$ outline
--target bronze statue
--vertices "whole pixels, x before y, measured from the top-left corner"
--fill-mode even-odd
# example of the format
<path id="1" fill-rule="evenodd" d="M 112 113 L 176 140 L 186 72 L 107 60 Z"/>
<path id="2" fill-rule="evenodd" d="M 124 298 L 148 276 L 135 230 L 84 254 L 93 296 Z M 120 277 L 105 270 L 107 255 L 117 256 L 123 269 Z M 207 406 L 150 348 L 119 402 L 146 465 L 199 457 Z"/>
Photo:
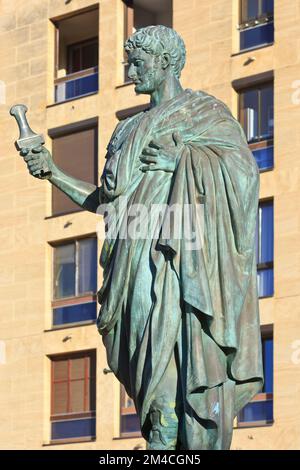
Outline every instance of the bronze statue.
<path id="1" fill-rule="evenodd" d="M 259 184 L 258 170 L 241 127 L 223 103 L 204 92 L 182 89 L 179 78 L 185 63 L 185 46 L 179 35 L 172 29 L 162 26 L 151 26 L 136 31 L 125 43 L 129 66 L 129 77 L 134 81 L 136 93 L 150 94 L 150 108 L 118 123 L 109 144 L 100 187 L 75 179 L 61 171 L 54 163 L 49 152 L 43 147 L 20 150 L 31 174 L 39 178 L 46 174 L 50 182 L 61 190 L 84 209 L 94 212 L 103 204 L 112 209 L 111 218 L 119 228 L 114 236 L 107 236 L 100 256 L 105 279 L 98 295 L 101 306 L 97 324 L 107 352 L 108 364 L 134 401 L 140 421 L 142 434 L 147 441 L 149 449 L 228 449 L 231 443 L 233 419 L 262 387 L 263 379 L 254 243 Z M 176 207 L 176 223 L 172 225 L 166 211 L 147 224 L 147 237 L 121 237 L 120 227 L 128 226 L 132 217 L 130 210 L 140 204 L 148 210 L 155 206 Z M 186 225 L 184 207 L 189 206 L 191 230 L 197 234 L 201 230 L 202 242 L 194 245 L 184 231 Z M 203 224 L 200 228 L 196 218 L 199 205 L 203 212 Z M 117 211 L 120 198 L 126 199 L 126 211 Z"/>

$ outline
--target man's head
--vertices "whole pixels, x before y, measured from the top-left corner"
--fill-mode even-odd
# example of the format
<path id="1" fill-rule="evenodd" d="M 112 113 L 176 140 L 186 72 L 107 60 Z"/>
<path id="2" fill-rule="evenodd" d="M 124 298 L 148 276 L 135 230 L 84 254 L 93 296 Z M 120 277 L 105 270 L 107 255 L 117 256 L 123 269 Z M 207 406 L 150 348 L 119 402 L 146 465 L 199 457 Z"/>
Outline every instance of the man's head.
<path id="1" fill-rule="evenodd" d="M 186 52 L 184 43 L 182 39 L 173 29 L 160 25 L 146 27 L 138 30 L 130 37 L 126 41 L 124 46 L 128 55 L 129 69 L 128 76 L 133 80 L 136 85 L 135 90 L 138 93 L 144 93 L 151 94 L 166 78 L 171 72 L 178 80 L 185 63 Z"/>

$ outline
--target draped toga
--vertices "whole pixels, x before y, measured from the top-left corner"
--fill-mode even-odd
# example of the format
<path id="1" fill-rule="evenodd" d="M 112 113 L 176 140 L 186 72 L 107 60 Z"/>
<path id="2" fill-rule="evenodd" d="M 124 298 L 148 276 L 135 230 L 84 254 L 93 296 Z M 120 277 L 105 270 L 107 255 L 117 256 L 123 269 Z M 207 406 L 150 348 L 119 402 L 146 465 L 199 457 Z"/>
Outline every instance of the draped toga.
<path id="1" fill-rule="evenodd" d="M 164 226 L 167 222 L 163 216 L 147 224 L 148 237 L 133 239 L 117 236 L 105 239 L 100 259 L 103 270 L 103 284 L 97 296 L 101 306 L 97 324 L 107 352 L 108 364 L 134 401 L 140 420 L 142 434 L 147 438 L 147 415 L 157 387 L 177 344 L 180 363 L 179 377 L 183 391 L 184 411 L 180 426 L 180 440 L 185 449 L 228 449 L 231 443 L 233 419 L 261 388 L 263 381 L 262 358 L 256 278 L 255 231 L 258 202 L 259 176 L 256 163 L 249 149 L 242 129 L 224 104 L 206 93 L 185 90 L 173 99 L 129 118 L 119 123 L 109 143 L 105 166 L 102 178 L 101 201 L 116 209 L 121 196 L 127 199 L 126 207 L 112 214 L 113 222 L 124 228 L 130 224 L 129 208 L 141 203 L 149 210 L 157 204 L 176 205 L 182 209 L 177 216 L 177 227 L 170 228 L 168 236 L 162 235 Z M 142 150 L 152 139 L 171 146 L 173 132 L 180 132 L 183 141 L 177 167 L 174 173 L 159 171 L 140 172 Z M 183 232 L 184 222 L 184 205 L 191 207 L 191 223 L 194 230 L 199 230 L 196 214 L 199 203 L 203 209 L 201 246 L 191 250 L 190 242 Z"/>

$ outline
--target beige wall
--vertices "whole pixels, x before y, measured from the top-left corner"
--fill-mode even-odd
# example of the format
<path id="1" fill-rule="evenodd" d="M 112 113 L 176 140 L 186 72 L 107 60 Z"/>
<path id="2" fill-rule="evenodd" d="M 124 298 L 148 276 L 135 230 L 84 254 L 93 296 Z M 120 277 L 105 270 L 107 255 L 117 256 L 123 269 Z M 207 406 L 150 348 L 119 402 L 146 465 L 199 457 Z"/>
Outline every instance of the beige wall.
<path id="1" fill-rule="evenodd" d="M 146 102 L 145 97 L 135 97 L 132 85 L 122 86 L 122 6 L 120 0 L 103 0 L 99 2 L 100 68 L 100 92 L 96 95 L 53 106 L 54 27 L 49 20 L 96 3 L 88 0 L 74 0 L 67 5 L 59 0 L 3 0 L 0 4 L 0 78 L 6 85 L 6 101 L 0 104 L 0 349 L 0 448 L 40 448 L 49 442 L 49 354 L 95 348 L 97 352 L 97 442 L 44 447 L 45 449 L 90 448 L 133 449 L 141 439 L 118 439 L 118 415 L 119 385 L 111 374 L 105 375 L 101 372 L 106 365 L 105 352 L 95 326 L 88 326 L 44 332 L 51 326 L 51 252 L 48 242 L 95 232 L 98 219 L 92 214 L 83 212 L 54 218 L 44 218 L 51 215 L 51 189 L 49 183 L 32 179 L 13 146 L 16 135 L 16 124 L 7 112 L 11 105 L 20 102 L 28 104 L 31 128 L 47 136 L 47 129 L 98 116 L 99 120 L 99 169 L 103 166 L 105 149 L 116 122 L 115 111 Z M 274 426 L 234 430 L 232 449 L 300 449 L 299 427 L 300 418 L 299 396 L 300 369 L 294 347 L 300 338 L 300 162 L 299 158 L 300 146 L 300 104 L 292 104 L 293 82 L 300 79 L 300 1 L 275 0 L 275 45 L 248 53 L 233 55 L 237 50 L 237 0 L 173 0 L 173 26 L 184 38 L 187 48 L 187 64 L 182 77 L 184 87 L 204 90 L 225 101 L 236 115 L 236 95 L 231 85 L 233 80 L 274 69 L 275 117 L 275 170 L 261 174 L 261 197 L 274 197 L 275 221 L 275 297 L 260 301 L 262 324 L 274 324 L 275 355 L 274 360 Z M 249 55 L 256 58 L 250 65 L 244 65 Z M 62 342 L 68 334 L 72 340 Z"/>

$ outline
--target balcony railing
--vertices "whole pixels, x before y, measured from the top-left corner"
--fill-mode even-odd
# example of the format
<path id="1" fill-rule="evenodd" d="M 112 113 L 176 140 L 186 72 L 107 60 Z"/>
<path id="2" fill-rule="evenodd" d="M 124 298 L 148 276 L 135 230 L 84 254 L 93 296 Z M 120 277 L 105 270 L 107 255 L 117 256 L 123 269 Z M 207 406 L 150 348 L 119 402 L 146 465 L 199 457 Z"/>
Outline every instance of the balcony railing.
<path id="1" fill-rule="evenodd" d="M 55 99 L 54 97 L 56 103 L 74 99 L 75 98 L 89 95 L 98 92 L 98 67 L 93 67 L 91 68 L 67 75 L 67 76 L 55 79 Z"/>

